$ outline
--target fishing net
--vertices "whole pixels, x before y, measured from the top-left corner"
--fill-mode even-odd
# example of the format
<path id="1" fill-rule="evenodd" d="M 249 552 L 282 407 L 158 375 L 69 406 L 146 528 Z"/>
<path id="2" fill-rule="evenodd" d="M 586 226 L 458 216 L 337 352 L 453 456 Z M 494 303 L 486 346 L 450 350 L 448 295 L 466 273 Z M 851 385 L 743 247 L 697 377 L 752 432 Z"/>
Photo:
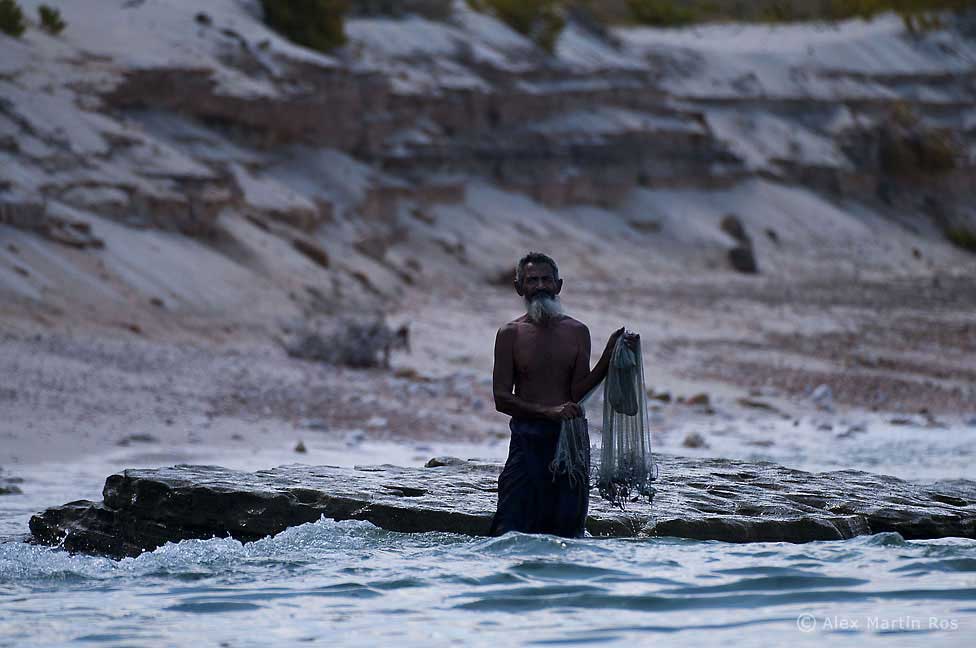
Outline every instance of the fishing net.
<path id="1" fill-rule="evenodd" d="M 601 497 L 622 508 L 625 501 L 635 501 L 641 497 L 651 499 L 655 493 L 651 483 L 656 477 L 656 467 L 652 457 L 651 434 L 648 420 L 642 358 L 639 339 L 634 350 L 624 342 L 621 335 L 612 352 L 608 374 L 604 384 L 603 425 L 599 467 L 596 481 Z"/>
<path id="2" fill-rule="evenodd" d="M 639 340 L 633 350 L 620 337 L 613 349 L 603 391 L 603 427 L 601 436 L 600 461 L 596 474 L 596 483 L 601 496 L 613 505 L 623 508 L 625 502 L 652 498 L 655 492 L 651 484 L 656 477 L 656 466 L 653 460 L 650 429 L 648 422 L 642 358 Z M 590 476 L 590 449 L 585 413 L 599 391 L 595 387 L 580 403 L 584 411 L 584 416 L 563 421 L 554 460 L 550 467 L 554 476 L 566 473 L 572 485 Z"/>

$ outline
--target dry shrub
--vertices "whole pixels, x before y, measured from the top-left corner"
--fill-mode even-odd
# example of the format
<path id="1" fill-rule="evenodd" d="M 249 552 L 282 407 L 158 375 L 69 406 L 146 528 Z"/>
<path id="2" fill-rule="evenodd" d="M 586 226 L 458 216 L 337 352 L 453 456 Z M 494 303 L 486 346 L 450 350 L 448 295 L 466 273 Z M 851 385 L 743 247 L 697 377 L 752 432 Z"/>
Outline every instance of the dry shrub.
<path id="1" fill-rule="evenodd" d="M 879 158 L 881 168 L 886 174 L 900 176 L 933 175 L 947 173 L 957 167 L 957 153 L 955 143 L 950 133 L 940 130 L 927 130 L 908 133 L 903 131 L 889 131 L 884 132 L 880 143 Z"/>
<path id="2" fill-rule="evenodd" d="M 283 343 L 289 356 L 306 360 L 357 368 L 389 367 L 390 353 L 397 350 L 409 350 L 409 329 L 404 325 L 395 330 L 390 328 L 382 316 L 370 318 L 341 320 L 329 329 L 306 320 L 293 327 L 289 338 Z"/>

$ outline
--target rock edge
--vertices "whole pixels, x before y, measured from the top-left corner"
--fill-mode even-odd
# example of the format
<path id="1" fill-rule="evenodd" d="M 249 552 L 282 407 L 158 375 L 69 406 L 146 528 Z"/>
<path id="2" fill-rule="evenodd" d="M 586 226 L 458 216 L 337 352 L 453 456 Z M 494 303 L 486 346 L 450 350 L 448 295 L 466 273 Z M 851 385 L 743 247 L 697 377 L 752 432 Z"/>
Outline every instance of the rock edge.
<path id="1" fill-rule="evenodd" d="M 210 466 L 180 465 L 168 468 L 128 470 L 107 478 L 101 503 L 82 500 L 49 509 L 31 518 L 30 527 L 34 542 L 80 552 L 120 557 L 135 556 L 170 542 L 228 536 L 247 543 L 320 518 L 364 520 L 382 528 L 400 532 L 450 532 L 477 536 L 487 534 L 495 505 L 500 464 L 438 457 L 423 468 L 404 468 L 390 465 L 342 467 L 293 465 L 251 473 Z M 924 484 L 858 471 L 812 473 L 790 469 L 772 463 L 659 456 L 662 474 L 653 503 L 634 502 L 623 511 L 611 507 L 592 491 L 587 529 L 592 536 L 630 537 L 667 536 L 736 542 L 833 540 L 880 532 L 897 532 L 908 540 L 953 536 L 976 538 L 976 481 L 961 480 Z"/>

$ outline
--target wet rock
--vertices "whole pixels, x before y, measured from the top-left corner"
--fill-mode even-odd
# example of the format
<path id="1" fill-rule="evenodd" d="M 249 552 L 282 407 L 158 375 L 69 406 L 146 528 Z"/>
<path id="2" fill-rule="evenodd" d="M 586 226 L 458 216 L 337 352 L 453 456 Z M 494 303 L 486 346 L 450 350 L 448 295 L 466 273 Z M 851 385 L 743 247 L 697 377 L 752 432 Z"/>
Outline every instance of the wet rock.
<path id="1" fill-rule="evenodd" d="M 708 445 L 703 436 L 697 432 L 693 432 L 688 434 L 682 442 L 682 446 L 688 448 L 706 448 Z"/>
<path id="2" fill-rule="evenodd" d="M 158 443 L 159 439 L 150 434 L 140 433 L 132 434 L 125 437 L 116 442 L 116 445 L 125 447 L 135 443 L 144 443 L 149 444 L 154 443 Z"/>
<path id="3" fill-rule="evenodd" d="M 837 435 L 838 439 L 851 437 L 855 435 L 867 432 L 867 428 L 866 424 L 860 423 L 849 426 L 845 431 L 844 431 Z"/>
<path id="4" fill-rule="evenodd" d="M 703 406 L 708 407 L 710 404 L 710 398 L 707 394 L 703 393 L 699 393 L 685 400 L 685 404 L 692 406 Z"/>
<path id="5" fill-rule="evenodd" d="M 232 537 L 245 542 L 276 534 L 292 526 L 327 518 L 365 520 L 381 528 L 403 532 L 445 532 L 486 535 L 496 504 L 500 464 L 441 457 L 431 460 L 429 468 L 404 468 L 388 465 L 347 467 L 291 465 L 249 474 L 213 466 L 180 466 L 149 470 L 127 470 L 106 479 L 102 502 L 78 501 L 50 509 L 30 519 L 34 542 L 117 557 L 133 556 L 171 542 L 194 538 Z M 976 482 L 963 480 L 924 484 L 858 471 L 812 473 L 789 469 L 767 462 L 754 463 L 721 459 L 698 459 L 659 455 L 661 474 L 653 503 L 631 502 L 624 511 L 611 507 L 599 497 L 592 497 L 586 529 L 594 536 L 670 536 L 738 542 L 831 540 L 882 532 L 896 532 L 908 539 L 955 537 L 976 538 Z"/>
<path id="6" fill-rule="evenodd" d="M 774 406 L 764 401 L 751 398 L 739 398 L 737 401 L 738 404 L 746 408 L 762 410 L 777 414 L 784 415 L 784 413 Z"/>
<path id="7" fill-rule="evenodd" d="M 664 403 L 669 403 L 673 400 L 670 392 L 656 392 L 652 389 L 648 389 L 648 397 L 652 399 L 657 400 Z"/>
<path id="8" fill-rule="evenodd" d="M 21 494 L 23 492 L 18 485 L 23 481 L 21 478 L 5 476 L 2 469 L 0 469 L 0 496 L 7 495 Z"/>
<path id="9" fill-rule="evenodd" d="M 445 457 L 434 457 L 428 460 L 424 467 L 431 468 L 445 466 L 462 466 L 468 463 L 465 460 L 454 457 L 447 456 Z"/>

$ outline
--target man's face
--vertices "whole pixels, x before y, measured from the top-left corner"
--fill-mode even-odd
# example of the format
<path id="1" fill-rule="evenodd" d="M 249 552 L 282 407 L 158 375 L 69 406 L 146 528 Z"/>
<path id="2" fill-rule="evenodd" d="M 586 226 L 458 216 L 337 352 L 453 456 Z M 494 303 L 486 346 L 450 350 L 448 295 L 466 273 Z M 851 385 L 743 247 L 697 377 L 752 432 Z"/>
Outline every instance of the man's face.
<path id="1" fill-rule="evenodd" d="M 543 295 L 553 298 L 560 292 L 563 280 L 556 280 L 551 266 L 547 263 L 530 263 L 525 265 L 522 283 L 516 286 L 518 293 L 529 301 Z"/>

